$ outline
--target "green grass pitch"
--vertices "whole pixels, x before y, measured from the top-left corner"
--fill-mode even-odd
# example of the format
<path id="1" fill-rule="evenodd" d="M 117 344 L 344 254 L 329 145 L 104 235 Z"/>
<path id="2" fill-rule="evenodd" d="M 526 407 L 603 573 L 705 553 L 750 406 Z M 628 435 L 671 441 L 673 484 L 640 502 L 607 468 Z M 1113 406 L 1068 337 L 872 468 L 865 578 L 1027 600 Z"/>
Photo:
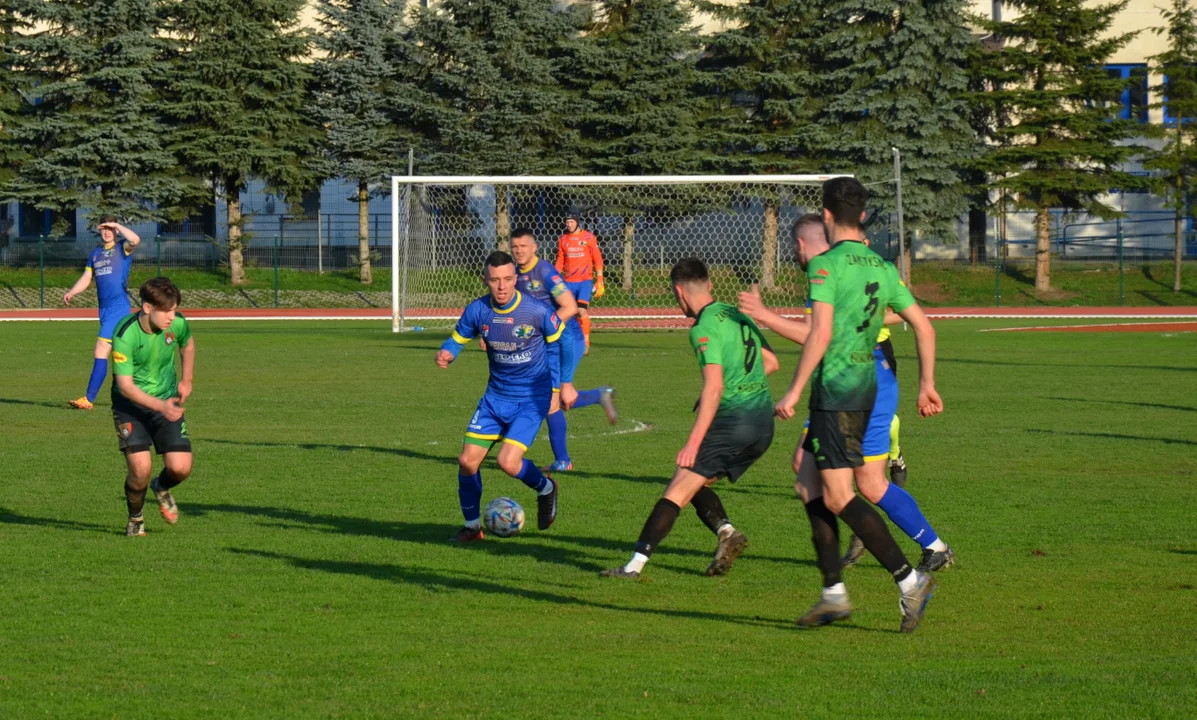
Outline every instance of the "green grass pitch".
<path id="1" fill-rule="evenodd" d="M 844 575 L 858 612 L 842 626 L 800 632 L 792 621 L 814 601 L 819 585 L 805 516 L 793 492 L 789 460 L 801 423 L 780 424 L 774 448 L 739 484 L 716 488 L 751 546 L 727 578 L 702 577 L 715 541 L 688 508 L 638 583 L 602 580 L 598 570 L 625 562 L 688 431 L 701 378 L 683 333 L 597 333 L 578 385 L 617 384 L 623 419 L 612 429 L 595 407 L 571 415 L 575 472 L 562 478 L 561 514 L 552 529 L 458 549 L 444 541 L 460 525 L 454 456 L 485 381 L 485 358 L 473 347 L 446 372 L 432 364 L 441 332 L 393 336 L 383 322 L 274 323 L 196 322 L 197 373 L 187 417 L 196 455 L 194 476 L 176 491 L 182 520 L 169 528 L 147 503 L 148 538 L 124 538 L 123 468 L 109 411 L 107 381 L 94 413 L 72 411 L 64 404 L 84 389 L 96 327 L 93 323 L 0 323 L 0 717 L 314 717 L 481 716 L 804 717 L 893 716 L 1193 717 L 1197 710 L 1197 334 L 981 333 L 999 321 L 941 321 L 938 377 L 947 412 L 927 421 L 914 417 L 915 362 L 912 335 L 896 332 L 902 388 L 902 433 L 913 495 L 957 554 L 917 634 L 900 635 L 897 589 L 872 558 Z M 487 463 L 484 499 L 512 495 L 535 515 L 533 493 Z M 797 350 L 777 340 L 784 367 L 772 380 L 778 394 L 795 367 Z M 551 457 L 543 435 L 529 456 L 544 463 Z"/>

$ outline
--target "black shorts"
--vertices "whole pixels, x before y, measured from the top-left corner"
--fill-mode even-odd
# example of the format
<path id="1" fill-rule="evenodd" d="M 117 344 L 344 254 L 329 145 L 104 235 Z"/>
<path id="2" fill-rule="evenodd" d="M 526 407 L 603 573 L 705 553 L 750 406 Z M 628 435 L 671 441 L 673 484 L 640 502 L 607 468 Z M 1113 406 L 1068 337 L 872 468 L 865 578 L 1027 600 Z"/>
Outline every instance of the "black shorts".
<path id="1" fill-rule="evenodd" d="M 148 451 L 152 444 L 156 452 L 160 455 L 170 452 L 192 452 L 191 442 L 188 435 L 185 416 L 174 422 L 169 421 L 161 413 L 144 408 L 115 393 L 112 400 L 112 409 L 120 450 L 125 454 Z"/>
<path id="2" fill-rule="evenodd" d="M 733 483 L 767 451 L 771 444 L 774 432 L 774 420 L 771 407 L 768 412 L 740 415 L 731 415 L 715 418 L 702 441 L 692 471 L 706 478 L 726 478 Z"/>
<path id="3" fill-rule="evenodd" d="M 837 411 L 811 410 L 809 420 L 810 424 L 802 445 L 803 450 L 812 454 L 819 470 L 839 469 L 861 467 L 864 463 L 862 449 L 864 436 L 871 413 L 867 411 Z"/>

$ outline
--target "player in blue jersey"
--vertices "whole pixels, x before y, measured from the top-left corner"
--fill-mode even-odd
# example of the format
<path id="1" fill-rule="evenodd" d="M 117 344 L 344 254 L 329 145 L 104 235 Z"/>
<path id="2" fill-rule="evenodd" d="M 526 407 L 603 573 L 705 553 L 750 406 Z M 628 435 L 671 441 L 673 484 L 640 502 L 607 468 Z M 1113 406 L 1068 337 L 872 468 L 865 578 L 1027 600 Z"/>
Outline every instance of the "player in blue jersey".
<path id="1" fill-rule="evenodd" d="M 74 297 L 86 290 L 94 276 L 97 288 L 99 311 L 100 329 L 94 352 L 93 366 L 85 395 L 68 403 L 74 408 L 91 410 L 106 375 L 108 359 L 112 346 L 113 332 L 118 322 L 130 313 L 127 283 L 134 249 L 140 242 L 139 236 L 131 230 L 118 223 L 114 215 L 105 215 L 97 227 L 102 244 L 90 254 L 84 272 L 75 284 L 62 298 L 68 306 Z"/>
<path id="2" fill-rule="evenodd" d="M 525 296 L 516 289 L 517 274 L 514 260 L 506 252 L 496 251 L 487 256 L 483 276 L 490 293 L 473 301 L 466 308 L 451 335 L 436 354 L 436 364 L 445 370 L 472 338 L 485 339 L 490 373 L 487 388 L 470 420 L 459 459 L 459 497 L 465 525 L 451 540 L 463 543 L 483 539 L 480 518 L 482 483 L 479 468 L 493 446 L 502 443 L 496 462 L 502 470 L 538 493 L 538 527 L 543 531 L 553 523 L 557 510 L 557 483 L 523 456 L 535 438 L 548 412 L 553 388 L 559 386 L 559 367 L 573 362 L 573 345 L 561 342 L 565 326 L 549 306 Z"/>
<path id="3" fill-rule="evenodd" d="M 556 459 L 546 470 L 552 472 L 572 471 L 572 461 L 568 452 L 566 410 L 598 404 L 603 408 L 610 423 L 615 424 L 617 420 L 613 387 L 603 386 L 592 390 L 576 391 L 573 383 L 575 372 L 586 350 L 585 339 L 577 318 L 578 306 L 575 298 L 552 263 L 537 256 L 538 246 L 532 231 L 526 228 L 517 228 L 511 234 L 511 251 L 518 265 L 517 289 L 525 296 L 534 298 L 554 308 L 566 327 L 562 337 L 562 343 L 572 343 L 575 349 L 572 363 L 561 368 L 561 392 L 554 392 L 547 419 L 550 443 Z"/>

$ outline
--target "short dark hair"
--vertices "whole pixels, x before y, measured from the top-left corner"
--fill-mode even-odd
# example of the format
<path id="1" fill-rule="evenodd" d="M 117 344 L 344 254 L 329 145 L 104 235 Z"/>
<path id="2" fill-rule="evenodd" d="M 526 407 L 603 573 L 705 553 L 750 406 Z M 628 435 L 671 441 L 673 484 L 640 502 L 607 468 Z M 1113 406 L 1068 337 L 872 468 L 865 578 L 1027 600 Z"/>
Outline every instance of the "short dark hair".
<path id="1" fill-rule="evenodd" d="M 671 270 L 670 279 L 672 285 L 679 285 L 706 281 L 710 279 L 707 267 L 699 258 L 685 258 L 677 262 Z"/>
<path id="2" fill-rule="evenodd" d="M 97 224 L 114 223 L 118 222 L 117 216 L 111 214 L 107 214 L 100 217 Z"/>
<path id="3" fill-rule="evenodd" d="M 857 179 L 850 177 L 838 177 L 827 181 L 823 185 L 823 207 L 830 212 L 836 224 L 843 227 L 860 229 L 860 218 L 866 207 L 869 197 L 868 191 Z"/>
<path id="4" fill-rule="evenodd" d="M 821 214 L 812 212 L 804 215 L 794 222 L 791 228 L 791 238 L 796 239 L 802 229 L 810 225 L 823 225 L 823 219 Z"/>
<path id="5" fill-rule="evenodd" d="M 181 292 L 169 278 L 159 276 L 146 281 L 139 287 L 139 296 L 142 302 L 159 309 L 175 307 L 181 304 Z"/>
<path id="6" fill-rule="evenodd" d="M 495 268 L 504 266 L 510 264 L 515 266 L 515 261 L 511 255 L 503 251 L 496 250 L 490 253 L 485 260 L 484 272 L 489 272 L 488 268 L 494 267 Z"/>
<path id="7" fill-rule="evenodd" d="M 511 231 L 510 235 L 511 239 L 523 237 L 531 237 L 535 243 L 535 234 L 532 229 L 521 226 L 522 227 L 517 227 Z"/>

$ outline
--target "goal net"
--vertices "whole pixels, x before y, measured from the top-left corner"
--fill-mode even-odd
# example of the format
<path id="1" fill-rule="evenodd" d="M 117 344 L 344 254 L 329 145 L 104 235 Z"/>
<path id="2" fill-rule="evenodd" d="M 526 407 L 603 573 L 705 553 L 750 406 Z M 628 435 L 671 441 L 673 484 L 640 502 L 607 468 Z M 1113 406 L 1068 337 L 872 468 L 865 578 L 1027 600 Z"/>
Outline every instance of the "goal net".
<path id="1" fill-rule="evenodd" d="M 605 295 L 591 302 L 590 312 L 595 328 L 672 328 L 690 326 L 675 304 L 668 279 L 671 266 L 681 258 L 698 257 L 709 265 L 716 299 L 735 303 L 736 293 L 758 283 L 768 305 L 800 312 L 807 293 L 805 277 L 797 265 L 790 233 L 791 225 L 804 214 L 821 209 L 821 184 L 832 175 L 776 175 L 772 176 L 572 177 L 439 177 L 397 176 L 392 178 L 392 330 L 451 326 L 468 303 L 486 292 L 480 276 L 486 254 L 495 249 L 508 249 L 511 230 L 521 226 L 535 232 L 541 258 L 554 262 L 567 217 L 573 217 L 596 237 L 605 264 Z"/>

